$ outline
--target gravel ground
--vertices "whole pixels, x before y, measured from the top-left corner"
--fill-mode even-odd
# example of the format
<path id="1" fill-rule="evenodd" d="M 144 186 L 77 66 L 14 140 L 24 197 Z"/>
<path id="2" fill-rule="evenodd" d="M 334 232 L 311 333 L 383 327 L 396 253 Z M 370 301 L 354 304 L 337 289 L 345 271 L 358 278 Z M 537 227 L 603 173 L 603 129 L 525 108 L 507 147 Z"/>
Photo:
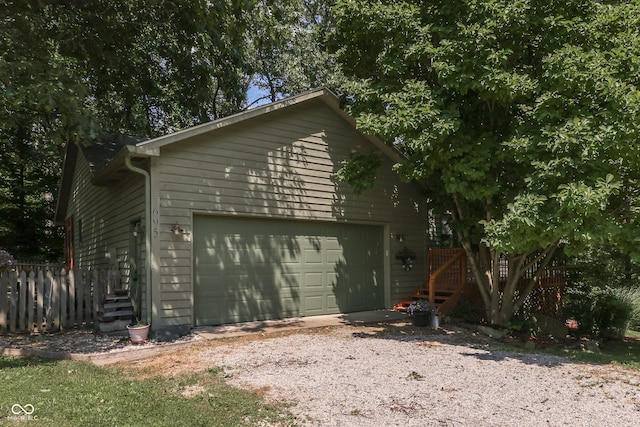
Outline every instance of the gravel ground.
<path id="1" fill-rule="evenodd" d="M 122 353 L 151 348 L 157 348 L 176 343 L 186 343 L 199 341 L 203 338 L 193 334 L 182 337 L 174 341 L 166 342 L 149 341 L 141 344 L 132 344 L 126 331 L 120 335 L 103 335 L 97 334 L 91 329 L 74 329 L 64 332 L 29 335 L 18 335 L 0 336 L 0 354 L 2 349 L 23 349 L 46 352 L 72 353 L 82 355 L 100 355 L 110 353 Z"/>
<path id="2" fill-rule="evenodd" d="M 611 365 L 578 364 L 556 356 L 501 351 L 493 339 L 475 334 L 464 328 L 448 325 L 438 331 L 402 325 L 365 326 L 344 326 L 259 335 L 227 340 L 204 341 L 196 335 L 181 339 L 194 344 L 178 351 L 169 351 L 147 360 L 121 364 L 139 371 L 139 376 L 174 375 L 216 367 L 222 368 L 228 381 L 237 386 L 258 391 L 269 401 L 287 404 L 287 409 L 297 415 L 300 425 L 310 426 L 640 426 L 640 373 Z M 140 348 L 115 337 L 97 337 L 85 332 L 26 339 L 5 339 L 1 346 L 91 353 L 133 351 Z M 165 345 L 151 342 L 143 347 Z"/>
<path id="3" fill-rule="evenodd" d="M 211 364 L 223 367 L 232 384 L 265 392 L 266 397 L 274 401 L 292 403 L 290 410 L 298 416 L 303 425 L 316 426 L 634 426 L 640 425 L 640 374 L 611 366 L 598 366 L 572 363 L 562 358 L 545 355 L 523 354 L 494 350 L 478 339 L 475 344 L 460 344 L 461 338 L 454 330 L 448 334 L 427 336 L 378 335 L 347 328 L 341 328 L 329 334 L 298 334 L 203 350 L 198 357 Z"/>

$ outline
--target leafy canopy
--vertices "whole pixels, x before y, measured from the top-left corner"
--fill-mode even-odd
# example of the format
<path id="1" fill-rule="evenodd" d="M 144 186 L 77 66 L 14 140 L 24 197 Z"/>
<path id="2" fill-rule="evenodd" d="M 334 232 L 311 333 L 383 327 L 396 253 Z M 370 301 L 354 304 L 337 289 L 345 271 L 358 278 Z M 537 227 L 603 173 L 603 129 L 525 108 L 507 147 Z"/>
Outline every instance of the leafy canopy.
<path id="1" fill-rule="evenodd" d="M 247 108 L 247 92 L 252 85 L 263 91 L 272 100 L 333 81 L 336 70 L 328 54 L 320 52 L 321 42 L 331 20 L 328 2 L 313 0 L 226 0 L 212 1 L 192 0 L 170 1 L 120 0 L 0 0 L 0 210 L 0 247 L 10 248 L 18 258 L 34 257 L 55 260 L 60 257 L 62 246 L 60 230 L 51 222 L 65 143 L 91 141 L 101 130 L 153 137 L 231 114 Z"/>
<path id="2" fill-rule="evenodd" d="M 377 135 L 406 154 L 407 161 L 396 167 L 403 179 L 423 181 L 436 210 L 452 212 L 455 229 L 463 240 L 475 247 L 481 243 L 499 253 L 526 254 L 563 241 L 574 252 L 604 238 L 614 239 L 631 250 L 639 233 L 637 217 L 640 140 L 640 2 L 502 0 L 410 1 L 388 0 L 338 0 L 335 11 L 336 25 L 331 44 L 351 83 L 344 88 L 346 104 L 356 116 L 363 131 Z"/>

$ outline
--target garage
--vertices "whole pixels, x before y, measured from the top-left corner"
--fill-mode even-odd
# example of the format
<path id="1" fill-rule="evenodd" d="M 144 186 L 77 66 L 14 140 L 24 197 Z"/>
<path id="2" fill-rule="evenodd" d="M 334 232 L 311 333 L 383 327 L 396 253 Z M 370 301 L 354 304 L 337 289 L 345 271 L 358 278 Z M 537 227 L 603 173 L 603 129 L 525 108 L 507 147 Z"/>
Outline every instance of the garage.
<path id="1" fill-rule="evenodd" d="M 194 278 L 194 324 L 200 326 L 291 317 L 341 313 L 384 308 L 384 261 L 383 226 L 314 221 L 248 218 L 196 215 L 193 222 Z"/>

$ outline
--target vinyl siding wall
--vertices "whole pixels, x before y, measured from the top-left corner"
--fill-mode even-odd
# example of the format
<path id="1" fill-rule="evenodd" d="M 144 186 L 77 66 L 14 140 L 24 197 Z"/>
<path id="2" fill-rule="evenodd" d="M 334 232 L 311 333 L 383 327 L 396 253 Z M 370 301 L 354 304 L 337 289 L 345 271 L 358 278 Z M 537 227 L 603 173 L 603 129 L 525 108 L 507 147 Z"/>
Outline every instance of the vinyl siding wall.
<path id="1" fill-rule="evenodd" d="M 132 237 L 132 223 L 139 220 L 144 224 L 144 178 L 136 173 L 125 174 L 120 182 L 108 187 L 96 186 L 91 183 L 91 175 L 88 162 L 79 152 L 74 172 L 72 192 L 67 211 L 67 218 L 74 216 L 74 256 L 75 268 L 85 271 L 91 269 L 106 269 L 117 265 L 122 275 L 122 287 L 128 288 L 130 267 L 129 250 Z M 144 238 L 140 235 L 139 240 L 144 247 Z M 141 274 L 142 286 L 144 290 L 144 274 Z M 107 259 L 105 253 L 110 252 L 111 259 Z M 144 266 L 140 264 L 139 268 L 144 273 Z M 144 250 L 142 250 L 142 263 L 144 263 Z"/>
<path id="2" fill-rule="evenodd" d="M 391 169 L 393 162 L 385 158 L 374 188 L 359 196 L 354 196 L 350 187 L 337 181 L 334 174 L 352 151 L 365 154 L 378 151 L 376 147 L 363 137 L 347 122 L 321 101 L 316 100 L 274 112 L 204 135 L 162 147 L 158 162 L 158 186 L 156 195 L 160 201 L 160 262 L 161 318 L 164 325 L 190 324 L 192 320 L 192 249 L 191 238 L 193 214 L 231 215 L 380 224 L 387 226 L 389 255 L 386 259 L 391 280 L 388 284 L 390 304 L 403 299 L 422 283 L 426 275 L 425 267 L 427 214 L 424 200 L 416 186 L 403 184 Z M 394 255 L 406 245 L 418 255 L 412 271 L 405 271 Z M 169 231 L 176 222 L 188 233 L 176 236 Z M 402 244 L 390 236 L 403 233 L 406 239 Z"/>

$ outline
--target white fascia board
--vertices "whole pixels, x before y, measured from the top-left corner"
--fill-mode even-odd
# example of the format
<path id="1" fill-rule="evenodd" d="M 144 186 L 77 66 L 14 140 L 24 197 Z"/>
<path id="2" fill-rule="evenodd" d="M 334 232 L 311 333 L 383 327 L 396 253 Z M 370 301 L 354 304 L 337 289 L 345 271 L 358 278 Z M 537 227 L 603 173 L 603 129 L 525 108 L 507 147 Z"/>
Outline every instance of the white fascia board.
<path id="1" fill-rule="evenodd" d="M 156 150 L 166 145 L 216 130 L 225 127 L 278 110 L 316 98 L 324 97 L 332 97 L 337 100 L 335 96 L 328 90 L 323 88 L 310 91 L 272 103 L 209 122 L 179 131 L 141 142 L 136 145 L 136 151 L 140 154 L 158 155 Z"/>

